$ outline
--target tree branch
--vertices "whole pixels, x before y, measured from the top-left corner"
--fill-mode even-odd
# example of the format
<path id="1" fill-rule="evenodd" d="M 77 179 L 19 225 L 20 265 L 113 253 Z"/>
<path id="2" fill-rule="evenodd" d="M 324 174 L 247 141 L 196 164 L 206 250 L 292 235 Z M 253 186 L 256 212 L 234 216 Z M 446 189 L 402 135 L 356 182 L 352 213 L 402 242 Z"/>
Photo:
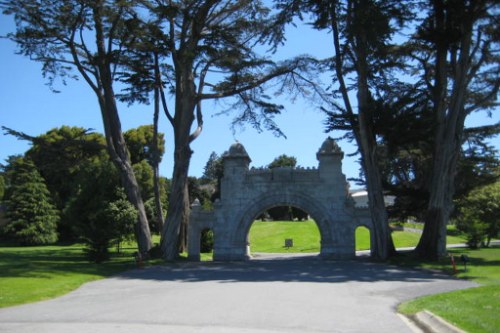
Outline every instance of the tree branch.
<path id="1" fill-rule="evenodd" d="M 259 79 L 252 82 L 242 87 L 229 90 L 223 91 L 219 93 L 206 94 L 202 94 L 198 96 L 198 100 L 209 99 L 214 99 L 226 97 L 233 96 L 252 89 L 257 87 L 275 78 L 285 74 L 291 73 L 294 71 L 291 69 L 286 67 L 282 67 L 277 70 L 276 71 L 264 76 Z"/>

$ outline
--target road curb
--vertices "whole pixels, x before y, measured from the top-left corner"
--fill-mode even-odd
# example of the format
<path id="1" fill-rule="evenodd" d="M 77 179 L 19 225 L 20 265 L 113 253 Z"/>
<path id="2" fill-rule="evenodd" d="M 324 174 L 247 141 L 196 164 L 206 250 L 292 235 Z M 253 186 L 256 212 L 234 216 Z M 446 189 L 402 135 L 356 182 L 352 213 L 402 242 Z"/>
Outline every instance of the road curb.
<path id="1" fill-rule="evenodd" d="M 419 327 L 423 328 L 426 332 L 435 333 L 467 333 L 446 321 L 442 318 L 438 316 L 427 310 L 423 310 L 411 317 L 416 322 Z"/>

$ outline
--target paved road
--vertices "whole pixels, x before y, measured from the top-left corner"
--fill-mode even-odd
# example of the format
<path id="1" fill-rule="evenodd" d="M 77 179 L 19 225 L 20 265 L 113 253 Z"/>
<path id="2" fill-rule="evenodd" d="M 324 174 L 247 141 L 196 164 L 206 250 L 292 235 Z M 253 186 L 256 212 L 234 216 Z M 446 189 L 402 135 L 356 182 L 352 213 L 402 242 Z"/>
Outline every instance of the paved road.
<path id="1" fill-rule="evenodd" d="M 424 295 L 474 286 L 471 282 L 463 281 L 421 270 L 409 270 L 383 264 L 372 263 L 362 259 L 354 261 L 325 261 L 312 257 L 299 256 L 286 259 L 264 257 L 247 262 L 223 263 L 180 263 L 130 271 L 115 277 L 85 284 L 75 291 L 53 300 L 9 308 L 0 309 L 0 332 L 5 333 L 72 333 L 131 332 L 152 333 L 186 332 L 219 333 L 240 332 L 255 333 L 300 332 L 412 332 L 395 313 L 395 308 L 401 301 Z"/>

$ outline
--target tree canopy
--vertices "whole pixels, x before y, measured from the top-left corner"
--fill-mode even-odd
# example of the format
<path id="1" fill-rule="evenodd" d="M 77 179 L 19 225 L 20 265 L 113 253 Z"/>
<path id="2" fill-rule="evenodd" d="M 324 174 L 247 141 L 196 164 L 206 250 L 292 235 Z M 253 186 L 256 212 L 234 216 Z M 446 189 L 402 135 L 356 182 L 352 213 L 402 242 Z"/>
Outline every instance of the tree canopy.
<path id="1" fill-rule="evenodd" d="M 287 154 L 282 154 L 274 159 L 267 167 L 271 169 L 281 167 L 289 167 L 294 168 L 296 167 L 297 161 L 296 157 L 290 156 L 285 155 Z"/>
<path id="2" fill-rule="evenodd" d="M 152 166 L 154 165 L 156 156 L 155 148 L 153 142 L 154 131 L 153 130 L 153 125 L 144 125 L 125 131 L 124 136 L 130 155 L 132 164 L 137 164 L 144 160 L 148 162 Z M 157 145 L 158 161 L 155 163 L 160 163 L 165 150 L 165 142 L 163 133 L 158 133 Z"/>

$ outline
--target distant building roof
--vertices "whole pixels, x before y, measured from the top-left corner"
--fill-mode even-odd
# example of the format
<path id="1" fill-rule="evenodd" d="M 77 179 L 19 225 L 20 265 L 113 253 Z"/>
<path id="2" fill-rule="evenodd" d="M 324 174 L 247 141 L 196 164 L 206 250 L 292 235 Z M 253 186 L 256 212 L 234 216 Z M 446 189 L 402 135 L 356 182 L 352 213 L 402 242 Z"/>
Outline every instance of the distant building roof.
<path id="1" fill-rule="evenodd" d="M 364 189 L 357 189 L 359 190 L 354 190 L 350 191 L 350 194 L 354 201 L 356 206 L 359 207 L 368 207 L 368 194 L 366 190 Z M 389 196 L 385 195 L 387 196 L 384 196 L 385 207 L 390 206 L 394 204 L 395 197 L 393 196 Z"/>

